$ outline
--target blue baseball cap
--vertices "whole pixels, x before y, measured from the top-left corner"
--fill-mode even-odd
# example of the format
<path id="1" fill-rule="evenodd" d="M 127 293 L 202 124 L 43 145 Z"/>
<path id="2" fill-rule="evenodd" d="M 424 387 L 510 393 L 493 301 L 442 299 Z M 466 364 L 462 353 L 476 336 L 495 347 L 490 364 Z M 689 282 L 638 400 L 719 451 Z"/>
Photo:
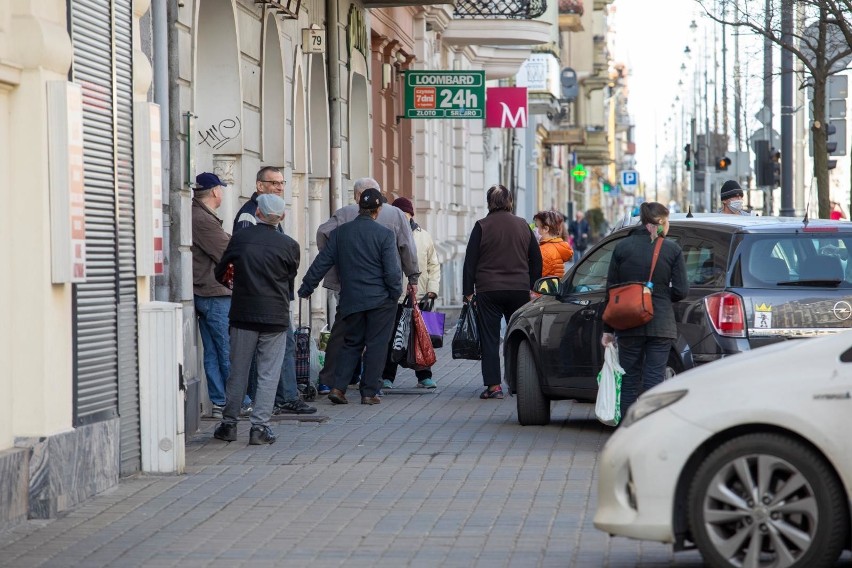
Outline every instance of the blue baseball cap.
<path id="1" fill-rule="evenodd" d="M 218 176 L 212 173 L 204 172 L 196 176 L 196 189 L 201 190 L 208 190 L 218 186 L 227 186 L 227 184 L 220 180 Z"/>

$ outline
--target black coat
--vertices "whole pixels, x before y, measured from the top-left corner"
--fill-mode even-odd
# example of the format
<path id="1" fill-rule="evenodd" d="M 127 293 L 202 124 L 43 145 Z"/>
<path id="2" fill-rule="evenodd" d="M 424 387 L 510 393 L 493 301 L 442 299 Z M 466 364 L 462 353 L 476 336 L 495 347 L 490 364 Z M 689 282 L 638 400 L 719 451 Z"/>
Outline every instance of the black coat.
<path id="1" fill-rule="evenodd" d="M 366 215 L 359 215 L 355 220 L 341 225 L 330 234 L 328 243 L 312 263 L 298 291 L 300 297 L 308 297 L 333 265 L 337 268 L 341 283 L 340 300 L 338 307 L 338 317 L 345 317 L 353 313 L 370 310 L 381 306 L 390 299 L 396 302 L 402 291 L 402 273 L 396 237 L 393 231 L 383 226 Z"/>
<path id="2" fill-rule="evenodd" d="M 652 301 L 654 312 L 653 320 L 643 326 L 615 332 L 619 336 L 640 336 L 659 337 L 677 339 L 677 331 L 673 307 L 673 303 L 686 297 L 689 291 L 686 269 L 681 247 L 673 241 L 666 239 L 663 243 L 651 281 L 653 282 Z M 655 245 L 645 227 L 638 227 L 616 245 L 608 271 L 607 287 L 628 282 L 645 282 L 648 278 Z M 605 331 L 612 332 L 611 328 L 605 324 Z"/>
<path id="3" fill-rule="evenodd" d="M 270 225 L 258 223 L 240 231 L 233 236 L 221 260 L 217 265 L 214 272 L 216 279 L 221 282 L 229 264 L 234 264 L 234 284 L 229 319 L 232 326 L 239 328 L 256 329 L 260 326 L 283 329 L 290 325 L 289 310 L 290 296 L 300 260 L 300 250 L 297 242 Z"/>

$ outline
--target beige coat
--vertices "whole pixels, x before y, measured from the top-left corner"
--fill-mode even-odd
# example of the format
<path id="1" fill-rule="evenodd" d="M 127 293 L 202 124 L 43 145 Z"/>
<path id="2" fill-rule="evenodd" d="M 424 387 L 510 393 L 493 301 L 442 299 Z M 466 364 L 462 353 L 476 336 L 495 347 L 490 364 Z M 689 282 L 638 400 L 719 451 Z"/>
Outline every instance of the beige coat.
<path id="1" fill-rule="evenodd" d="M 439 292 L 441 273 L 440 275 L 440 266 L 432 237 L 426 230 L 419 226 L 416 230 L 412 231 L 413 237 L 417 252 L 418 265 L 420 268 L 420 272 L 417 283 L 418 288 L 417 297 L 418 300 L 422 299 L 427 293 L 432 292 L 437 295 Z M 399 304 L 403 302 L 405 298 L 407 283 L 404 278 L 403 283 L 403 293 L 399 300 Z"/>

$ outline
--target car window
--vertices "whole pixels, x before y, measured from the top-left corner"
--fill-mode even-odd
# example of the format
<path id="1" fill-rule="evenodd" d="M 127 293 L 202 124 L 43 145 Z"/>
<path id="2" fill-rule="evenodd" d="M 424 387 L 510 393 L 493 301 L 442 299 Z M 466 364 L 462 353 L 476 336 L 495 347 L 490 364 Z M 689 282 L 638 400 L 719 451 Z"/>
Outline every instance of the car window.
<path id="1" fill-rule="evenodd" d="M 741 266 L 742 285 L 746 287 L 759 288 L 796 285 L 852 287 L 852 266 L 848 261 L 848 251 L 852 246 L 852 237 L 835 237 L 827 238 L 818 234 L 797 234 L 795 235 L 750 235 L 743 240 Z"/>
<path id="2" fill-rule="evenodd" d="M 588 255 L 582 258 L 576 270 L 569 276 L 570 280 L 566 281 L 564 289 L 568 293 L 575 294 L 592 292 L 606 289 L 608 269 L 614 249 L 620 239 L 615 239 L 606 243 Z"/>

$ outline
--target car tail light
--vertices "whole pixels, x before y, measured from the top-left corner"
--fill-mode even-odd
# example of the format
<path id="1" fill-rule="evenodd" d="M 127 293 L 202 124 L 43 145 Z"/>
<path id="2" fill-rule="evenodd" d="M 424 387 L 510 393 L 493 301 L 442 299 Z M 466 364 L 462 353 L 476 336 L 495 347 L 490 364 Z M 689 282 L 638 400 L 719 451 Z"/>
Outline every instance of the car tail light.
<path id="1" fill-rule="evenodd" d="M 720 335 L 728 337 L 745 337 L 745 321 L 743 303 L 742 298 L 736 294 L 728 292 L 721 292 L 705 297 L 705 303 L 708 315 L 714 327 L 716 332 Z"/>

